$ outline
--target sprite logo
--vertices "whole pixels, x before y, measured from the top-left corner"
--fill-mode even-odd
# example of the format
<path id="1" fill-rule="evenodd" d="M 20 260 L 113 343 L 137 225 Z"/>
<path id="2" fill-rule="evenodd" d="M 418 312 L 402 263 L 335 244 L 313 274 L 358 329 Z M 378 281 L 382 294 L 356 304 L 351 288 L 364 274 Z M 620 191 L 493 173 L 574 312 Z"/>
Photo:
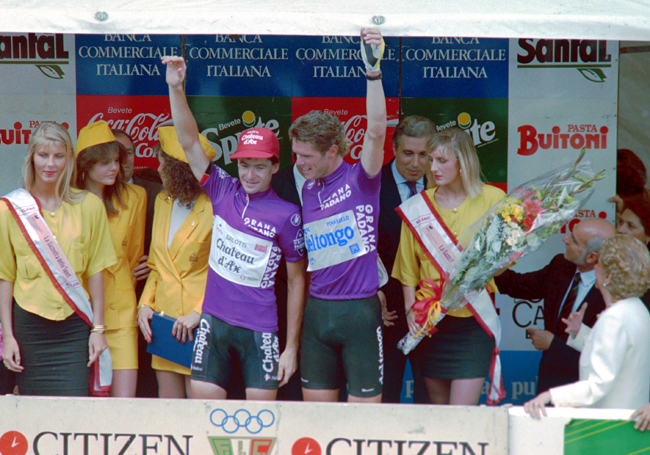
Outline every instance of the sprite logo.
<path id="1" fill-rule="evenodd" d="M 231 438 L 223 437 L 207 437 L 215 455 L 270 455 L 277 438 L 255 438 L 235 437 Z"/>
<path id="2" fill-rule="evenodd" d="M 265 122 L 262 117 L 257 115 L 251 110 L 247 110 L 242 113 L 241 118 L 236 118 L 230 121 L 220 123 L 215 127 L 204 128 L 201 133 L 206 136 L 208 140 L 217 152 L 215 160 L 223 159 L 226 166 L 232 162 L 230 156 L 235 153 L 240 135 L 243 131 L 239 131 L 234 134 L 223 134 L 224 131 L 236 126 L 240 127 L 242 125 L 247 129 L 252 128 L 265 127 L 271 130 L 278 136 L 280 126 L 279 121 L 275 119 L 270 119 Z M 218 137 L 215 140 L 214 136 Z"/>
<path id="3" fill-rule="evenodd" d="M 255 124 L 256 117 L 255 113 L 249 110 L 246 110 L 242 115 L 242 119 L 243 123 L 246 128 L 250 128 L 254 126 Z"/>
<path id="4" fill-rule="evenodd" d="M 495 138 L 496 134 L 494 121 L 486 121 L 480 124 L 477 119 L 472 119 L 471 115 L 466 112 L 462 112 L 457 117 L 458 126 L 467 132 L 472 137 L 475 147 L 480 147 L 496 141 L 499 138 Z"/>

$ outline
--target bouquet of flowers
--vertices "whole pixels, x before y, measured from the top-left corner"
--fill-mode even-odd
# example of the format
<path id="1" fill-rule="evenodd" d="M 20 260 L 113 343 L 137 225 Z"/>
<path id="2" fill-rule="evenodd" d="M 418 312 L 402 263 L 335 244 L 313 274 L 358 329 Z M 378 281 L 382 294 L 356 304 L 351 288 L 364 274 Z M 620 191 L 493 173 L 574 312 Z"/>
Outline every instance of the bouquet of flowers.
<path id="1" fill-rule="evenodd" d="M 416 321 L 423 329 L 415 336 L 408 334 L 401 340 L 398 346 L 406 355 L 416 346 L 424 335 L 430 334 L 437 323 L 447 311 L 460 309 L 467 304 L 467 296 L 481 291 L 498 271 L 508 266 L 517 259 L 537 249 L 544 241 L 557 232 L 570 220 L 589 198 L 593 192 L 593 182 L 604 178 L 604 170 L 597 174 L 592 173 L 588 162 L 580 164 L 585 152 L 584 147 L 576 161 L 570 168 L 559 168 L 519 186 L 489 210 L 463 233 L 460 244 L 467 245 L 453 265 L 440 291 L 431 280 L 423 280 L 416 295 L 417 300 L 412 309 L 416 315 Z"/>

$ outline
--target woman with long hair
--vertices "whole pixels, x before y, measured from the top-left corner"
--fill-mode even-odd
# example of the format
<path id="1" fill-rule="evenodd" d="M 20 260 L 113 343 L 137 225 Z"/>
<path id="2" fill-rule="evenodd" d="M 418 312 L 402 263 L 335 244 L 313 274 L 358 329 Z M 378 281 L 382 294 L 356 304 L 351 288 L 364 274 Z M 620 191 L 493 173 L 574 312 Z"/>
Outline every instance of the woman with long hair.
<path id="1" fill-rule="evenodd" d="M 160 164 L 158 169 L 165 189 L 156 199 L 152 238 L 148 263 L 151 271 L 141 298 L 138 313 L 138 323 L 147 342 L 151 342 L 153 336 L 150 324 L 154 311 L 164 313 L 176 319 L 170 335 L 183 343 L 193 343 L 193 331 L 199 324 L 207 277 L 213 215 L 211 202 L 193 174 L 173 126 L 158 127 L 160 144 L 154 148 Z M 152 367 L 156 372 L 160 398 L 185 398 L 190 396 L 190 369 L 161 357 L 152 355 Z M 201 143 L 210 161 L 216 156 L 216 151 L 209 144 L 205 137 L 200 136 Z"/>
<path id="2" fill-rule="evenodd" d="M 144 249 L 144 231 L 146 212 L 146 193 L 144 189 L 136 185 L 124 183 L 121 165 L 126 159 L 124 149 L 119 147 L 118 143 L 106 122 L 100 121 L 84 127 L 80 132 L 76 146 L 78 175 L 77 186 L 94 194 L 102 200 L 108 219 L 110 232 L 118 262 L 104 271 L 105 320 L 107 327 L 106 335 L 111 352 L 113 367 L 113 383 L 112 396 L 123 397 L 135 397 L 138 364 L 137 347 L 137 305 L 133 272 Z"/>
<path id="3" fill-rule="evenodd" d="M 23 168 L 23 189 L 12 192 L 0 201 L 0 243 L 3 247 L 0 256 L 0 318 L 4 336 L 3 361 L 6 367 L 16 374 L 20 395 L 88 396 L 90 369 L 107 347 L 104 320 L 104 295 L 102 271 L 116 263 L 115 253 L 111 242 L 106 215 L 101 202 L 95 195 L 72 188 L 76 173 L 73 146 L 67 130 L 54 122 L 44 122 L 32 133 Z M 92 390 L 99 393 L 107 390 L 110 383 L 102 383 Z"/>
<path id="4" fill-rule="evenodd" d="M 468 308 L 448 312 L 436 327 L 438 331 L 432 337 L 424 337 L 414 351 L 424 377 L 431 404 L 477 405 L 488 373 L 495 345 L 494 338 L 485 331 Z M 450 242 L 458 241 L 465 230 L 493 205 L 504 197 L 504 192 L 492 186 L 485 185 L 480 178 L 480 164 L 470 135 L 458 128 L 450 128 L 439 132 L 428 141 L 427 148 L 431 161 L 428 189 L 422 195 L 425 202 L 439 219 L 442 226 L 450 235 Z M 439 265 L 432 263 L 429 254 L 414 236 L 410 226 L 405 221 L 402 225 L 400 242 L 392 274 L 403 286 L 406 313 L 410 334 L 418 335 L 422 327 L 415 322 L 415 315 L 411 308 L 416 301 L 416 291 L 421 280 L 429 278 L 441 284 Z M 492 285 L 491 292 L 497 289 Z"/>

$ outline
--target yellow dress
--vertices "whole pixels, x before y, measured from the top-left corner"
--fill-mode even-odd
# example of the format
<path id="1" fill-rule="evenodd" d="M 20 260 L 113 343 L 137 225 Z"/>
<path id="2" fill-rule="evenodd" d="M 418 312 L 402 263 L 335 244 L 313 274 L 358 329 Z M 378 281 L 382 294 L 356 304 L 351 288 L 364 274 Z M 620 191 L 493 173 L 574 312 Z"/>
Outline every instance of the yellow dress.
<path id="1" fill-rule="evenodd" d="M 100 199 L 88 191 L 80 202 L 73 204 L 63 202 L 55 212 L 40 211 L 42 215 L 87 293 L 87 279 L 116 263 L 116 256 L 110 236 L 108 223 L 104 206 Z M 14 282 L 13 294 L 17 304 L 24 310 L 50 320 L 61 321 L 71 316 L 74 311 L 66 302 L 54 286 L 31 249 L 4 200 L 0 205 L 0 280 Z"/>
<path id="2" fill-rule="evenodd" d="M 431 278 L 439 283 L 440 276 L 437 270 L 432 264 L 406 224 L 402 223 L 400 242 L 392 272 L 392 276 L 406 286 L 417 288 L 420 281 L 425 278 Z M 486 212 L 492 206 L 504 198 L 505 194 L 502 190 L 492 186 L 484 185 L 481 194 L 473 199 L 466 198 L 461 205 L 457 207 L 456 211 L 443 209 L 436 203 L 434 196 L 436 188 L 426 190 L 426 195 L 432 202 L 435 208 L 448 228 L 458 240 L 466 229 Z M 472 313 L 466 307 L 456 311 L 451 311 L 446 315 L 458 317 L 471 317 Z M 492 280 L 487 288 L 491 292 L 496 292 L 496 287 Z"/>
<path id="3" fill-rule="evenodd" d="M 135 279 L 133 275 L 133 270 L 138 264 L 138 260 L 144 253 L 144 230 L 146 215 L 146 192 L 142 187 L 126 183 L 126 190 L 122 196 L 125 207 L 121 207 L 116 202 L 115 207 L 120 211 L 117 215 L 108 218 L 110 233 L 118 260 L 116 264 L 104 270 L 105 320 L 107 327 L 106 335 L 112 358 L 114 370 L 138 368 L 137 349 L 138 326 L 137 321 L 137 301 L 135 291 Z"/>
<path id="4" fill-rule="evenodd" d="M 170 248 L 167 247 L 170 222 L 174 200 L 164 190 L 156 198 L 151 246 L 148 264 L 151 270 L 139 304 L 149 306 L 157 312 L 162 312 L 174 318 L 186 315 L 194 311 L 201 313 L 206 284 L 212 228 L 213 214 L 211 202 L 207 195 L 201 194 L 189 214 L 175 234 Z M 154 355 L 152 359 L 152 367 L 157 370 L 171 371 L 186 375 L 191 374 L 189 369 L 175 363 Z"/>

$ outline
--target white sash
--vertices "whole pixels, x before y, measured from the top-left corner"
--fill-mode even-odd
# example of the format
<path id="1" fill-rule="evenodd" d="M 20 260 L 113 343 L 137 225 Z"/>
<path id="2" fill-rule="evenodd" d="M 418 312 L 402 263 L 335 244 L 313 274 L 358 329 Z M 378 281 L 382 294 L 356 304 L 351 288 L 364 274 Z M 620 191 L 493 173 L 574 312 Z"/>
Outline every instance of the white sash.
<path id="1" fill-rule="evenodd" d="M 29 192 L 23 189 L 18 189 L 3 197 L 28 243 L 54 285 L 64 299 L 81 319 L 92 327 L 93 323 L 93 314 L 91 304 L 84 289 L 78 279 L 74 270 L 70 264 L 50 230 L 48 225 L 43 219 L 36 201 Z M 112 361 L 108 347 L 93 365 L 91 372 L 91 385 L 93 394 L 106 396 L 111 389 L 112 373 Z"/>
<path id="2" fill-rule="evenodd" d="M 462 249 L 443 221 L 424 191 L 423 191 L 401 204 L 396 210 L 411 231 L 431 262 L 440 274 L 441 281 L 452 278 L 449 274 L 453 262 L 461 253 Z M 467 301 L 467 306 L 483 329 L 496 340 L 490 367 L 490 376 L 491 382 L 487 397 L 488 404 L 497 404 L 506 394 L 503 385 L 499 352 L 499 347 L 501 335 L 501 326 L 500 321 L 488 292 L 484 288 L 481 292 L 473 291 L 463 296 Z M 443 318 L 445 314 L 441 314 L 437 322 Z"/>

